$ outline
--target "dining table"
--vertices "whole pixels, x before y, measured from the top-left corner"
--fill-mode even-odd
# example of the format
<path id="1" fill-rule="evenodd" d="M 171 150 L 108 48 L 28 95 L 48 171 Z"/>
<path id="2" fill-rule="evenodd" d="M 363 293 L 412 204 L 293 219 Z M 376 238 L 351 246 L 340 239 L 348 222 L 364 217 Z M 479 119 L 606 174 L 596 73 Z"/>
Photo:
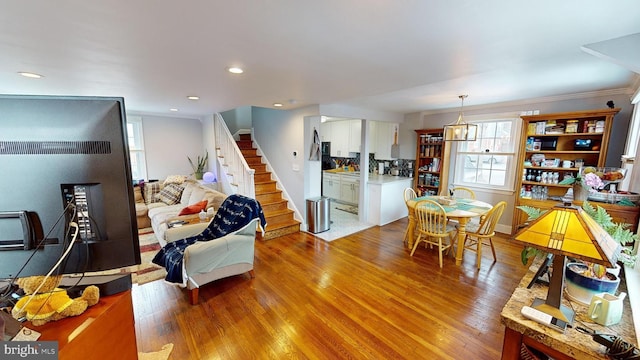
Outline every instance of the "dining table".
<path id="1" fill-rule="evenodd" d="M 465 237 L 466 239 L 466 225 L 473 217 L 480 217 L 488 212 L 493 206 L 485 202 L 473 199 L 453 198 L 449 196 L 422 196 L 407 201 L 408 213 L 408 245 L 409 249 L 413 248 L 415 238 L 414 230 L 416 226 L 415 207 L 418 202 L 422 200 L 432 200 L 441 204 L 445 211 L 448 218 L 453 220 L 457 220 L 459 224 L 457 234 L 457 244 L 455 256 L 455 262 L 458 267 L 462 263 Z"/>

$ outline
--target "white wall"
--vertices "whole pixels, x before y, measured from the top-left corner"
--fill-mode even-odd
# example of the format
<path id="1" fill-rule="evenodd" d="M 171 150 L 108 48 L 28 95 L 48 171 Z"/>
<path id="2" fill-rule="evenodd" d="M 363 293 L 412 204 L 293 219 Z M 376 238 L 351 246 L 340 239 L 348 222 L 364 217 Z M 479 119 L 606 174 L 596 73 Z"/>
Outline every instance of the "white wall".
<path id="1" fill-rule="evenodd" d="M 251 116 L 252 108 L 251 106 L 244 106 L 235 109 L 223 112 L 221 114 L 230 132 L 233 136 L 238 130 L 245 129 L 250 129 L 252 126 L 252 120 Z"/>
<path id="2" fill-rule="evenodd" d="M 485 105 L 481 108 L 465 107 L 464 112 L 465 116 L 514 112 L 518 113 L 528 110 L 539 110 L 541 114 L 607 108 L 606 102 L 611 100 L 622 110 L 615 116 L 606 161 L 607 166 L 620 166 L 620 157 L 624 149 L 624 145 L 632 111 L 629 95 L 627 89 L 603 93 L 579 94 L 564 96 L 552 101 L 548 99 L 532 99 L 516 104 L 490 107 Z M 412 113 L 405 116 L 404 122 L 400 124 L 400 141 L 401 158 L 414 159 L 417 140 L 414 129 L 440 128 L 457 120 L 459 109 L 455 109 L 450 112 L 426 114 L 422 113 Z M 500 201 L 507 201 L 507 207 L 496 229 L 502 232 L 510 232 L 516 195 L 519 191 L 509 194 L 483 189 L 474 189 L 479 200 L 494 204 Z M 453 173 L 455 159 L 452 156 L 450 165 Z M 408 136 L 412 133 L 412 138 Z"/>
<path id="3" fill-rule="evenodd" d="M 189 175 L 193 171 L 188 161 L 187 156 L 194 160 L 199 156 L 204 156 L 205 150 L 203 143 L 203 127 L 201 121 L 197 119 L 179 118 L 140 114 L 131 114 L 142 117 L 146 160 L 147 164 L 147 173 L 148 179 L 163 179 L 170 175 L 179 174 Z M 210 153 L 210 157 L 216 154 Z"/>

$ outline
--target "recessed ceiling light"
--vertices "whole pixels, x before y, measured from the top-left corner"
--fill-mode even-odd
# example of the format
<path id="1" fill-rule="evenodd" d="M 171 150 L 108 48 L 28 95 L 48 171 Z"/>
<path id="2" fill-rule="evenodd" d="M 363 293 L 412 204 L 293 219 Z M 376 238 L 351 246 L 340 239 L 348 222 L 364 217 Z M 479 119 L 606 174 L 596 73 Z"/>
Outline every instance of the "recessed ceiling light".
<path id="1" fill-rule="evenodd" d="M 42 75 L 34 73 L 28 72 L 18 72 L 18 74 L 22 75 L 22 76 L 30 78 L 34 78 L 38 79 L 43 77 Z"/>
<path id="2" fill-rule="evenodd" d="M 237 67 L 231 67 L 227 70 L 231 73 L 236 74 L 240 74 L 244 72 L 245 71 L 241 68 Z"/>
<path id="3" fill-rule="evenodd" d="M 198 100 L 201 99 L 197 96 L 188 96 L 186 97 L 190 100 Z"/>
<path id="4" fill-rule="evenodd" d="M 273 106 L 276 107 L 281 107 L 284 105 L 281 103 L 274 103 Z"/>
<path id="5" fill-rule="evenodd" d="M 173 112 L 177 112 L 179 110 L 176 108 L 170 108 L 172 109 L 168 109 Z"/>

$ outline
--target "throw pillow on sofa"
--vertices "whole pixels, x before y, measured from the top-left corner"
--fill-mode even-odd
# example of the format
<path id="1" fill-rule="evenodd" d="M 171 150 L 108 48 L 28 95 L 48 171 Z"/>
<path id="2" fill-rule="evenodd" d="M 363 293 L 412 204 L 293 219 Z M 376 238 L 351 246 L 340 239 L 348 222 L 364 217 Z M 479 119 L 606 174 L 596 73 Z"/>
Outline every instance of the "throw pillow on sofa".
<path id="1" fill-rule="evenodd" d="M 162 185 L 159 181 L 155 181 L 153 182 L 148 182 L 144 184 L 143 191 L 143 195 L 145 202 L 147 205 L 151 203 L 158 202 L 160 200 L 156 200 L 156 196 L 162 189 Z"/>
<path id="2" fill-rule="evenodd" d="M 186 181 L 187 177 L 188 176 L 182 175 L 169 175 L 165 180 L 163 184 L 163 186 L 167 186 L 167 185 L 172 183 L 181 185 L 182 184 Z"/>
<path id="3" fill-rule="evenodd" d="M 192 214 L 196 214 L 205 209 L 207 205 L 208 201 L 209 200 L 204 200 L 188 206 L 182 209 L 178 215 L 179 216 Z"/>
<path id="4" fill-rule="evenodd" d="M 173 205 L 179 203 L 181 198 L 182 193 L 184 188 L 180 185 L 171 183 L 166 186 L 156 195 L 155 194 L 155 199 L 164 203 L 168 205 Z"/>

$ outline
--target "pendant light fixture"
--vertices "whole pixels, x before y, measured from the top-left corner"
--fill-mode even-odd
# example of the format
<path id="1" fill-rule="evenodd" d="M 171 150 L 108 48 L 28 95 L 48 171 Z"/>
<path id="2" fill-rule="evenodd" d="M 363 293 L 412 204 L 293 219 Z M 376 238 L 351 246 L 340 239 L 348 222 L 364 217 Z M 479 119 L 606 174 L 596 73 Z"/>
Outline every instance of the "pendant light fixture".
<path id="1" fill-rule="evenodd" d="M 477 132 L 477 125 L 465 123 L 463 117 L 463 113 L 464 99 L 469 95 L 460 95 L 459 97 L 461 100 L 461 106 L 458 119 L 455 124 L 447 125 L 444 126 L 444 141 L 475 141 Z"/>

